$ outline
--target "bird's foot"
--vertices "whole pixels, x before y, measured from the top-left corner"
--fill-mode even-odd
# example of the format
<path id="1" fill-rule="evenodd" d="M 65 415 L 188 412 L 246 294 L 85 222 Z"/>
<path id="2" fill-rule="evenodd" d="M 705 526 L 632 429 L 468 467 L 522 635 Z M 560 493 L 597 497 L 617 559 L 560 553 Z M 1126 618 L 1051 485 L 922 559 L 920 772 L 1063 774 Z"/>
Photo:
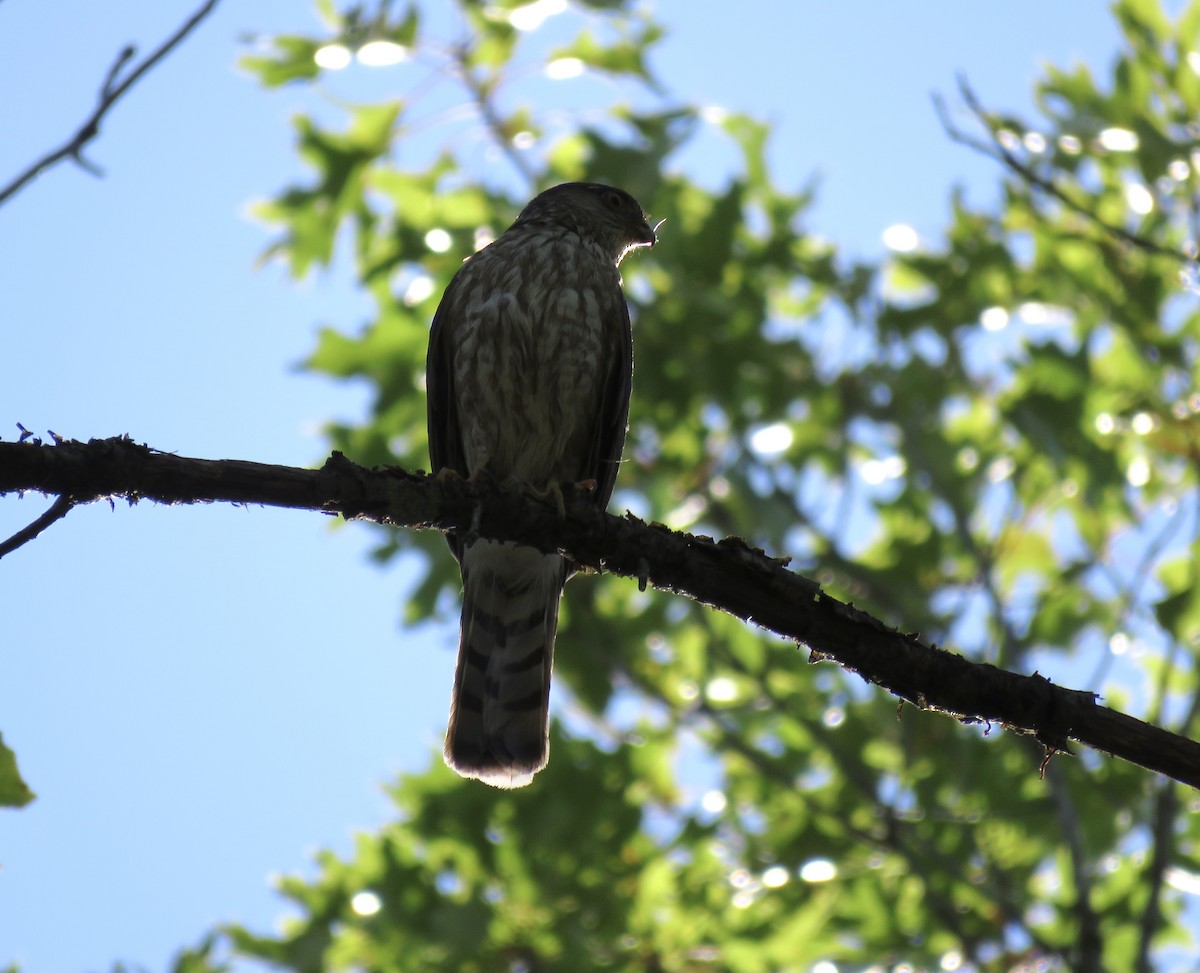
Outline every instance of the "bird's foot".
<path id="1" fill-rule="evenodd" d="M 548 501 L 554 505 L 560 519 L 566 519 L 565 502 L 561 485 L 556 482 L 551 482 L 543 491 L 526 484 L 525 488 L 540 499 Z"/>

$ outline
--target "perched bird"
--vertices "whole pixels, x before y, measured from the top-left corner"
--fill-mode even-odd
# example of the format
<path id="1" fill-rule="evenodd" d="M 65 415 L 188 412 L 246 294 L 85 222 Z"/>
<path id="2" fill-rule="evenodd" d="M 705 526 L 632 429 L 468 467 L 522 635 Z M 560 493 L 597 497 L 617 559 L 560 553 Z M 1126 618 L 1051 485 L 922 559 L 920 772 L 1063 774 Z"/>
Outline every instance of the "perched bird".
<path id="1" fill-rule="evenodd" d="M 594 183 L 565 183 L 537 195 L 498 239 L 466 260 L 447 287 L 433 320 L 427 359 L 428 429 L 432 469 L 472 477 L 483 472 L 497 480 L 543 492 L 557 491 L 562 483 L 595 483 L 591 498 L 604 509 L 612 493 L 626 433 L 632 377 L 632 329 L 617 267 L 631 249 L 655 245 L 656 237 L 636 199 L 620 189 Z M 544 554 L 533 547 L 450 534 L 447 539 L 461 567 L 464 589 L 459 648 L 444 755 L 449 766 L 464 776 L 506 789 L 526 785 L 548 760 L 548 701 L 559 601 L 573 566 L 560 554 Z"/>

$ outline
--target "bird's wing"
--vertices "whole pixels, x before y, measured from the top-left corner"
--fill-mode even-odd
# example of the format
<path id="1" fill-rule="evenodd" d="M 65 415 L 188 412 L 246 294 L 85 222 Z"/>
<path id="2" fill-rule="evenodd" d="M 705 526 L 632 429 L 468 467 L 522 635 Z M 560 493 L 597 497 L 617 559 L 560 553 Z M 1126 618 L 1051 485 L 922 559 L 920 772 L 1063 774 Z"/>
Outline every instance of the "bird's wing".
<path id="1" fill-rule="evenodd" d="M 632 385 L 633 353 L 630 315 L 627 304 L 618 288 L 614 293 L 611 306 L 605 310 L 612 332 L 617 337 L 618 353 L 613 358 L 604 382 L 602 398 L 592 439 L 592 448 L 588 459 L 585 476 L 597 481 L 596 504 L 602 509 L 607 506 L 612 494 L 620 464 L 627 429 Z"/>
<path id="2" fill-rule="evenodd" d="M 454 384 L 453 352 L 455 337 L 454 316 L 457 312 L 455 297 L 455 282 L 451 281 L 434 316 L 428 345 L 426 369 L 427 417 L 428 441 L 432 474 L 448 468 L 465 477 L 469 475 L 464 455 Z M 455 532 L 447 532 L 447 541 L 457 559 L 461 557 Z"/>
<path id="3" fill-rule="evenodd" d="M 454 334 L 452 317 L 455 312 L 453 281 L 444 295 L 434 316 L 428 346 L 426 367 L 427 425 L 431 470 L 434 474 L 445 468 L 454 470 L 463 476 L 467 476 L 454 392 L 454 370 L 452 361 Z"/>

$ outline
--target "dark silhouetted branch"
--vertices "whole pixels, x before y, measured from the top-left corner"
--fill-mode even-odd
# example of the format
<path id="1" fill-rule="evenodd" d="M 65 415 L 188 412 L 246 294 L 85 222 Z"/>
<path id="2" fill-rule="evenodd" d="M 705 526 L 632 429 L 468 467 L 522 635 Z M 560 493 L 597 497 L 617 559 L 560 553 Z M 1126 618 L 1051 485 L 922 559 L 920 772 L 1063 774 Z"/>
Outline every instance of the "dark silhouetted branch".
<path id="1" fill-rule="evenodd" d="M 26 527 L 14 534 L 6 540 L 0 543 L 0 559 L 36 537 L 49 526 L 64 517 L 74 505 L 74 501 L 65 495 L 60 495 L 47 511 Z"/>
<path id="2" fill-rule="evenodd" d="M 1052 754 L 1068 751 L 1070 741 L 1077 741 L 1200 788 L 1200 744 L 1097 704 L 1095 694 L 1056 686 L 1036 673 L 1029 677 L 971 661 L 888 627 L 870 615 L 825 593 L 818 583 L 788 570 L 784 562 L 731 537 L 720 541 L 598 511 L 586 496 L 565 490 L 565 515 L 559 516 L 553 501 L 503 489 L 485 480 L 473 484 L 455 476 L 433 476 L 393 468 L 365 469 L 335 452 L 320 470 L 309 470 L 231 460 L 212 461 L 165 454 L 123 438 L 88 441 L 0 443 L 0 494 L 32 490 L 69 496 L 76 504 L 117 497 L 166 503 L 233 502 L 306 509 L 398 527 L 456 530 L 566 553 L 579 565 L 628 577 L 692 598 L 809 647 L 812 662 L 830 659 L 922 709 L 944 712 L 962 721 L 995 723 L 1033 735 Z"/>
<path id="3" fill-rule="evenodd" d="M 110 68 L 100 90 L 96 107 L 73 135 L 60 146 L 38 159 L 0 190 L 0 206 L 6 202 L 41 173 L 68 158 L 92 174 L 101 177 L 102 170 L 83 156 L 83 151 L 89 142 L 98 136 L 103 118 L 122 96 L 152 68 L 185 39 L 188 34 L 215 8 L 218 0 L 207 0 L 177 31 L 121 80 L 119 76 L 136 54 L 136 49 L 131 45 L 122 49 Z"/>

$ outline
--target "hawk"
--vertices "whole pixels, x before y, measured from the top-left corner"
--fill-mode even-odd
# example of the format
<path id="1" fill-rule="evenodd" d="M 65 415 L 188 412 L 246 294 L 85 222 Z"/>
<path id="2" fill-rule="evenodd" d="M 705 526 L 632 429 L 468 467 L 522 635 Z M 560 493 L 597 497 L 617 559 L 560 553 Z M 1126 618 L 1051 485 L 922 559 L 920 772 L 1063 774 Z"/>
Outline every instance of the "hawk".
<path id="1" fill-rule="evenodd" d="M 594 482 L 591 498 L 603 510 L 611 496 L 626 434 L 632 374 L 632 329 L 617 267 L 631 249 L 653 246 L 657 238 L 637 200 L 621 189 L 594 183 L 565 183 L 540 193 L 498 239 L 465 261 L 448 286 L 433 319 L 427 359 L 428 426 L 431 467 L 471 477 L 484 473 L 500 481 L 551 494 L 564 483 Z M 459 647 L 444 755 L 448 765 L 460 774 L 502 788 L 525 786 L 548 760 L 548 701 L 559 601 L 573 566 L 562 554 L 545 554 L 531 547 L 450 533 L 447 540 L 461 567 L 464 588 Z"/>

